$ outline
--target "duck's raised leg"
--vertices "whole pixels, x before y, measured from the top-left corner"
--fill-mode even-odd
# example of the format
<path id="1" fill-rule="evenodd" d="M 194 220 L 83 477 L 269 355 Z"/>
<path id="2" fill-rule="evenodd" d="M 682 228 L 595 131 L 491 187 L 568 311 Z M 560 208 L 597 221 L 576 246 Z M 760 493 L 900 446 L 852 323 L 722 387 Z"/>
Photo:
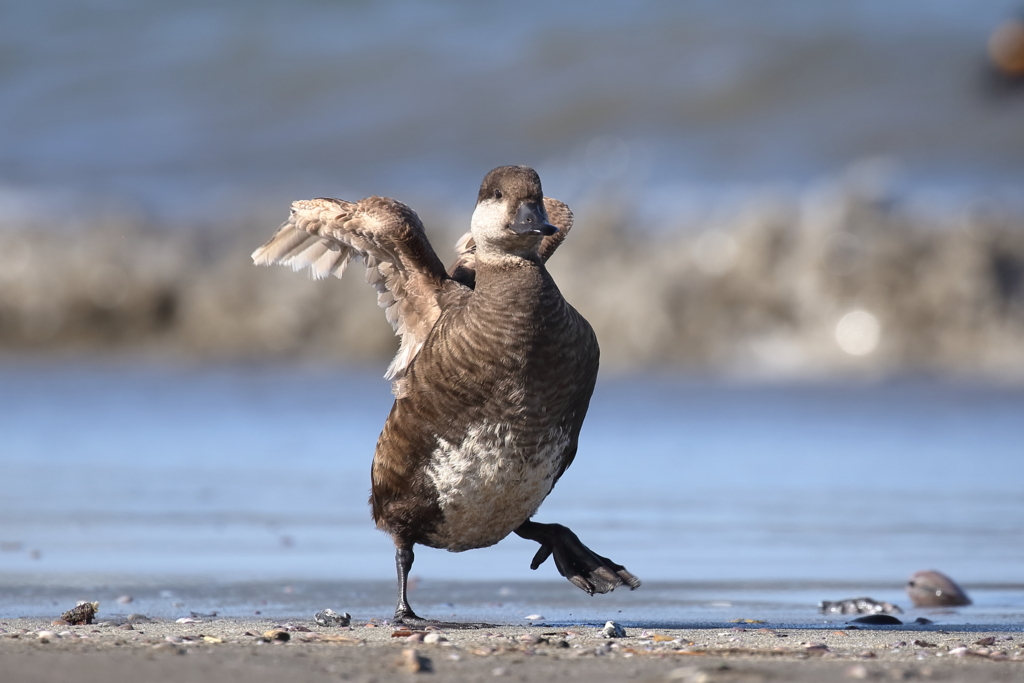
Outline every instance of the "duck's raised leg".
<path id="1" fill-rule="evenodd" d="M 553 554 L 555 563 L 559 573 L 575 585 L 589 594 L 610 592 L 620 585 L 626 585 L 635 590 L 642 582 L 623 567 L 604 557 L 598 555 L 585 546 L 573 532 L 565 526 L 557 524 L 543 524 L 527 520 L 514 532 L 521 537 L 542 544 L 531 564 L 531 569 L 536 569 Z"/>

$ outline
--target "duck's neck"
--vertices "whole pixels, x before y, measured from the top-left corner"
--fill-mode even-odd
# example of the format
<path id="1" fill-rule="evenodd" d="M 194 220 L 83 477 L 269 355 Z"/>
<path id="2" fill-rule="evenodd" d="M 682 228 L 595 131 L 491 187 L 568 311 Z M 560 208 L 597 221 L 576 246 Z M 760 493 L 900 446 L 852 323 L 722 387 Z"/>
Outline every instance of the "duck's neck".
<path id="1" fill-rule="evenodd" d="M 492 307 L 502 308 L 509 312 L 534 310 L 554 293 L 557 299 L 558 290 L 539 258 L 526 258 L 514 255 L 504 254 L 500 256 L 490 256 L 477 260 L 476 269 L 476 281 L 474 297 L 481 304 L 485 303 Z"/>

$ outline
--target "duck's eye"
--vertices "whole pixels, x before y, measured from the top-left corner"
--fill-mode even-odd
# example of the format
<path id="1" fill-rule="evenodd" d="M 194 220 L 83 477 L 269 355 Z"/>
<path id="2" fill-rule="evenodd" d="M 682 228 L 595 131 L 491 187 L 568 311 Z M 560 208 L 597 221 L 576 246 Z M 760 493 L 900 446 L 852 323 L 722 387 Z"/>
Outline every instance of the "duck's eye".
<path id="1" fill-rule="evenodd" d="M 494 197 L 497 199 L 501 199 L 503 195 L 500 189 L 496 189 L 494 192 Z"/>

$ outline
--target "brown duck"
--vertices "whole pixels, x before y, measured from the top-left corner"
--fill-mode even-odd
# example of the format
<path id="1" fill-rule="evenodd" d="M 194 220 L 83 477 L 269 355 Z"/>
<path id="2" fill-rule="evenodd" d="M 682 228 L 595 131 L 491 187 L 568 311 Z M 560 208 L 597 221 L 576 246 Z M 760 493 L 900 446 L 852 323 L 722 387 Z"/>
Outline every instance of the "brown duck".
<path id="1" fill-rule="evenodd" d="M 395 622 L 421 622 L 408 603 L 406 586 L 416 544 L 458 552 L 494 545 L 512 532 L 541 544 L 530 566 L 535 569 L 553 554 L 558 572 L 589 594 L 608 592 L 623 584 L 637 588 L 641 582 L 623 567 L 589 550 L 568 527 L 530 520 L 576 455 L 578 439 L 598 373 L 599 347 L 591 326 L 562 296 L 544 265 L 572 227 L 572 213 L 564 203 L 543 196 L 540 178 L 532 168 L 505 165 L 486 174 L 480 189 L 469 233 L 459 241 L 459 259 L 447 272 L 426 238 L 420 219 L 408 206 L 389 198 L 371 197 L 355 202 L 323 198 L 293 202 L 290 218 L 252 257 L 256 265 L 283 264 L 298 270 L 309 266 L 315 277 L 341 276 L 349 261 L 361 256 L 387 318 L 402 341 L 388 372 L 396 398 L 376 446 L 372 469 L 372 514 L 377 526 L 395 540 L 399 590 Z"/>

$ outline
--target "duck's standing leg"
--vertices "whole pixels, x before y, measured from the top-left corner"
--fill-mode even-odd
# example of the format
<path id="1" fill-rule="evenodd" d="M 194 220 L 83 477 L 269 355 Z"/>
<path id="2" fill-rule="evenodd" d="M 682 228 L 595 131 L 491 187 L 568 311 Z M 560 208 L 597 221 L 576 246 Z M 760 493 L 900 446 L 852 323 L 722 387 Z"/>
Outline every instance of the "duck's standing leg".
<path id="1" fill-rule="evenodd" d="M 621 585 L 627 585 L 633 590 L 641 585 L 641 581 L 622 566 L 617 564 L 606 558 L 598 555 L 585 546 L 573 532 L 565 526 L 557 524 L 543 524 L 527 520 L 514 531 L 520 537 L 538 542 L 542 545 L 531 562 L 531 569 L 536 569 L 553 554 L 556 566 L 560 574 L 581 589 L 591 595 L 595 593 L 606 593 Z"/>
<path id="2" fill-rule="evenodd" d="M 394 623 L 404 623 L 408 621 L 424 621 L 415 614 L 408 602 L 407 591 L 408 578 L 414 559 L 413 544 L 401 541 L 396 541 L 396 562 L 399 591 L 399 598 L 394 617 Z"/>

